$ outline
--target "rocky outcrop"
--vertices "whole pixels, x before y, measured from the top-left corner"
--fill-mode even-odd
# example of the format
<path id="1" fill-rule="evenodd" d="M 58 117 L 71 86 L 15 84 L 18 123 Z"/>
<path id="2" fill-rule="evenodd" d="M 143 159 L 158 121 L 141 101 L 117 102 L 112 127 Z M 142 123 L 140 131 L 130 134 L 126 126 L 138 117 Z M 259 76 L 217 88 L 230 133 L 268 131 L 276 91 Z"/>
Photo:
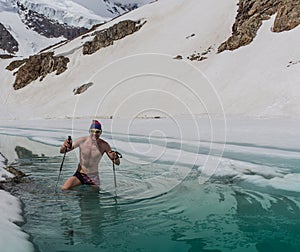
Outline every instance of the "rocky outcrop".
<path id="1" fill-rule="evenodd" d="M 300 0 L 239 0 L 239 6 L 238 11 L 235 22 L 232 28 L 232 34 L 230 38 L 226 41 L 221 44 L 218 49 L 218 53 L 219 53 L 225 50 L 234 50 L 240 47 L 248 44 L 252 42 L 256 35 L 258 30 L 261 26 L 263 21 L 269 19 L 273 15 L 277 13 L 274 24 L 273 29 L 274 32 L 278 32 L 292 29 L 297 26 L 300 22 Z"/>
<path id="2" fill-rule="evenodd" d="M 91 82 L 84 84 L 79 87 L 74 89 L 73 91 L 74 95 L 82 94 L 84 92 L 90 87 L 94 84 Z"/>
<path id="3" fill-rule="evenodd" d="M 15 57 L 13 55 L 9 54 L 0 54 L 0 59 L 9 59 Z"/>
<path id="4" fill-rule="evenodd" d="M 108 46 L 113 45 L 114 41 L 121 39 L 129 35 L 134 33 L 140 29 L 145 23 L 141 23 L 140 21 L 125 20 L 118 23 L 107 29 L 106 29 L 99 31 L 94 32 L 93 37 L 94 35 L 94 39 L 91 41 L 86 42 L 83 46 L 83 53 L 84 55 L 88 54 L 92 54 L 99 50 L 100 49 Z"/>
<path id="5" fill-rule="evenodd" d="M 29 150 L 24 147 L 18 146 L 16 146 L 15 149 L 15 151 L 19 159 L 29 159 L 38 157 L 38 155 L 37 154 L 33 154 L 33 152 Z"/>
<path id="6" fill-rule="evenodd" d="M 211 46 L 203 52 L 202 53 L 198 52 L 195 52 L 191 55 L 186 58 L 192 61 L 202 61 L 208 58 L 207 55 L 213 51 L 214 50 L 212 46 Z"/>
<path id="7" fill-rule="evenodd" d="M 39 55 L 30 56 L 29 58 L 22 61 L 13 62 L 5 69 L 11 70 L 21 64 L 22 65 L 16 73 L 16 77 L 15 82 L 13 85 L 14 89 L 17 90 L 26 86 L 33 81 L 39 79 L 40 77 L 40 81 L 48 74 L 52 72 L 56 71 L 56 75 L 63 73 L 67 69 L 67 65 L 69 61 L 69 59 L 63 56 L 54 56 L 54 52 L 46 52 L 48 53 L 37 54 Z"/>
<path id="8" fill-rule="evenodd" d="M 21 171 L 16 169 L 16 168 L 11 165 L 10 165 L 6 167 L 5 166 L 5 170 L 6 170 L 14 175 L 16 176 L 14 177 L 21 178 L 27 176 L 26 174 Z"/>
<path id="9" fill-rule="evenodd" d="M 273 31 L 276 32 L 288 31 L 294 28 L 300 24 L 300 0 L 289 1 L 285 0 L 287 1 L 281 1 L 281 3 L 279 6 L 277 14 L 274 22 Z"/>
<path id="10" fill-rule="evenodd" d="M 18 68 L 22 65 L 27 61 L 27 59 L 23 59 L 21 60 L 16 60 L 10 63 L 6 68 L 7 70 L 12 71 L 17 68 Z"/>
<path id="11" fill-rule="evenodd" d="M 18 43 L 15 39 L 10 33 L 4 26 L 1 22 L 0 25 L 0 49 L 2 49 L 7 52 L 12 54 L 18 51 Z"/>
<path id="12" fill-rule="evenodd" d="M 6 190 L 10 188 L 10 187 L 15 185 L 16 184 L 23 183 L 27 182 L 26 177 L 30 176 L 19 170 L 13 166 L 11 165 L 7 166 L 3 168 L 8 172 L 14 176 L 11 178 L 6 178 L 6 181 L 1 184 L 3 185 L 2 189 Z M 4 185 L 5 182 L 5 187 Z"/>

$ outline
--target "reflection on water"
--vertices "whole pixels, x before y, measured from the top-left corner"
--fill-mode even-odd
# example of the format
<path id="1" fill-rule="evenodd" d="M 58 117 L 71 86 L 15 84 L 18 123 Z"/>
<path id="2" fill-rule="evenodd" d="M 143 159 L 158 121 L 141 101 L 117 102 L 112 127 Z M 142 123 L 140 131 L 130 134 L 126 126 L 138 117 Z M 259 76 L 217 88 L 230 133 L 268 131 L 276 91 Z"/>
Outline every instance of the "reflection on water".
<path id="1" fill-rule="evenodd" d="M 58 152 L 58 147 L 31 142 L 25 138 L 5 137 L 7 145 L 6 151 L 14 152 L 17 144 L 28 149 L 35 155 L 18 160 L 19 168 L 27 174 L 31 174 L 26 183 L 16 184 L 12 192 L 23 200 L 26 223 L 21 227 L 30 235 L 38 251 L 52 252 L 57 251 L 181 251 L 283 251 L 290 252 L 300 250 L 300 199 L 296 193 L 255 186 L 237 179 L 218 176 L 204 184 L 198 184 L 199 171 L 193 168 L 183 181 L 170 190 L 163 193 L 148 194 L 166 182 L 159 176 L 160 181 L 153 180 L 149 183 L 149 178 L 160 171 L 166 172 L 168 167 L 168 161 L 150 163 L 146 165 L 135 167 L 130 163 L 124 162 L 117 175 L 118 181 L 118 197 L 115 199 L 112 171 L 109 163 L 104 163 L 101 172 L 101 178 L 105 188 L 98 192 L 86 186 L 82 186 L 70 191 L 65 192 L 61 191 L 55 192 L 55 186 L 62 157 Z M 60 184 L 75 171 L 77 162 L 77 158 L 75 154 L 68 153 L 63 169 Z M 233 156 L 238 154 L 227 151 L 226 156 Z M 249 157 L 253 163 L 256 156 L 252 153 Z M 262 160 L 259 155 L 256 160 Z"/>

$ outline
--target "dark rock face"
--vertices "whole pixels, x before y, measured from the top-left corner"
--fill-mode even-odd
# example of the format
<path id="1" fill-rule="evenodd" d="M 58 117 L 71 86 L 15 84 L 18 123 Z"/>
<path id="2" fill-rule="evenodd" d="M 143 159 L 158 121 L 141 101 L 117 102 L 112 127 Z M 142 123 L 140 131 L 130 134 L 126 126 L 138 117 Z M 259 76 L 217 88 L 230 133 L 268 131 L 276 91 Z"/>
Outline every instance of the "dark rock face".
<path id="1" fill-rule="evenodd" d="M 123 10 L 125 12 L 131 11 L 139 7 L 138 4 L 134 3 L 130 3 L 126 4 L 120 2 L 122 1 L 118 2 L 114 2 L 114 6 L 110 9 L 106 9 L 110 12 L 114 14 L 116 14 L 121 15 L 120 11 L 117 9 L 119 8 Z M 112 3 L 108 0 L 102 0 L 105 2 L 111 5 Z"/>
<path id="2" fill-rule="evenodd" d="M 4 26 L 1 22 L 0 24 L 0 49 L 2 49 L 12 54 L 18 51 L 19 50 L 18 45 L 18 43 L 15 39 L 10 33 Z"/>
<path id="3" fill-rule="evenodd" d="M 24 17 L 25 17 L 22 21 L 31 29 L 44 36 L 48 38 L 52 38 L 54 37 L 56 38 L 62 36 L 66 38 L 67 39 L 72 39 L 81 35 L 85 33 L 89 29 L 82 27 L 72 27 L 65 24 L 61 24 L 54 20 L 47 19 L 44 15 L 38 13 L 30 10 L 28 10 L 27 12 L 26 10 Z"/>
<path id="4" fill-rule="evenodd" d="M 34 11 L 26 9 L 21 3 L 17 2 L 18 12 L 23 23 L 30 29 L 48 38 L 57 38 L 62 36 L 65 38 L 70 40 L 83 34 L 89 30 L 83 27 L 77 27 L 69 26 L 65 24 L 61 24 L 54 20 L 49 19 L 45 16 Z M 18 42 L 16 40 L 10 33 L 3 24 L 0 23 L 0 48 L 6 51 L 11 54 L 18 52 L 19 48 Z"/>
<path id="5" fill-rule="evenodd" d="M 251 43 L 256 35 L 258 30 L 262 24 L 263 20 L 266 20 L 276 13 L 277 13 L 274 24 L 273 29 L 274 32 L 286 31 L 292 29 L 297 26 L 300 22 L 300 0 L 240 0 L 239 3 L 238 14 L 237 12 L 236 20 L 232 28 L 232 34 L 230 38 L 219 46 L 218 51 L 219 53 L 225 50 L 234 50 L 240 47 Z"/>
<path id="6" fill-rule="evenodd" d="M 116 6 L 124 10 L 125 12 L 134 10 L 134 9 L 138 8 L 138 4 L 132 4 L 128 3 L 130 4 L 115 3 Z"/>
<path id="7" fill-rule="evenodd" d="M 107 29 L 99 31 L 97 31 L 93 34 L 94 38 L 93 41 L 89 41 L 84 44 L 83 47 L 83 53 L 84 55 L 88 54 L 92 54 L 104 47 L 106 47 L 112 45 L 115 40 L 118 40 L 123 38 L 139 30 L 145 23 L 140 24 L 140 21 L 125 20 L 118 23 Z"/>
<path id="8" fill-rule="evenodd" d="M 12 70 L 21 65 L 22 65 L 16 73 L 16 77 L 15 82 L 13 86 L 15 90 L 17 90 L 26 86 L 33 81 L 40 78 L 40 81 L 49 73 L 56 71 L 56 75 L 63 73 L 67 69 L 67 65 L 69 61 L 69 59 L 63 56 L 54 56 L 54 52 L 48 52 L 40 54 L 31 56 L 27 59 L 20 61 L 13 62 L 5 69 Z"/>

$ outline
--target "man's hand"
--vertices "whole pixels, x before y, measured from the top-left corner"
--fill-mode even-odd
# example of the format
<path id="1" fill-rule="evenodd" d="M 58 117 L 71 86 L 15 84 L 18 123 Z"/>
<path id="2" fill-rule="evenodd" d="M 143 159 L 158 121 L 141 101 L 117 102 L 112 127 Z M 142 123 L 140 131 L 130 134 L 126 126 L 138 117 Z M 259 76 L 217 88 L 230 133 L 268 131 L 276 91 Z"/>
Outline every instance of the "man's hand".
<path id="1" fill-rule="evenodd" d="M 109 152 L 109 156 L 113 162 L 117 165 L 121 164 L 120 163 L 120 158 L 122 158 L 122 156 L 119 152 L 110 150 Z"/>
<path id="2" fill-rule="evenodd" d="M 72 140 L 71 136 L 68 136 L 68 137 L 64 142 L 61 148 L 60 152 L 62 153 L 72 150 Z"/>

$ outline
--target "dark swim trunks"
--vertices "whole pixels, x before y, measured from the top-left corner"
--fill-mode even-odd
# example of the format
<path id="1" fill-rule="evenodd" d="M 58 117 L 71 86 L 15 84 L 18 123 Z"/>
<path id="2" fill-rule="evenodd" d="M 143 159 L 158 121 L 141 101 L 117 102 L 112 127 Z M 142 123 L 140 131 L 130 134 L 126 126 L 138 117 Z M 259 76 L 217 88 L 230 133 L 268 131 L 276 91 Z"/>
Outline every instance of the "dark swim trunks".
<path id="1" fill-rule="evenodd" d="M 95 185 L 99 186 L 99 178 L 98 174 L 88 176 L 87 174 L 79 172 L 80 171 L 76 171 L 73 176 L 74 176 L 80 180 L 81 184 L 86 185 Z"/>

